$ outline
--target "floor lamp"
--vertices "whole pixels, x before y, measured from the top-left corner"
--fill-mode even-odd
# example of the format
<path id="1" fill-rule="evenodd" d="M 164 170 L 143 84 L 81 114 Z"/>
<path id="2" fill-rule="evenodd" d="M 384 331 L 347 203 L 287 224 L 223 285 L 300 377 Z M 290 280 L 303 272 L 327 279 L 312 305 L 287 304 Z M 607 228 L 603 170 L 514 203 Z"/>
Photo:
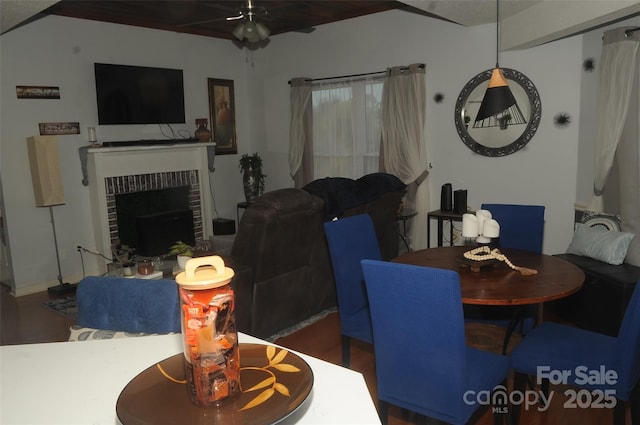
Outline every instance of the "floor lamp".
<path id="1" fill-rule="evenodd" d="M 52 226 L 58 271 L 58 277 L 59 284 L 48 288 L 48 292 L 53 295 L 60 295 L 74 291 L 77 285 L 65 283 L 62 276 L 53 207 L 65 204 L 63 187 L 60 173 L 59 160 L 56 140 L 54 136 L 34 136 L 27 138 L 27 145 L 36 207 L 48 207 Z"/>

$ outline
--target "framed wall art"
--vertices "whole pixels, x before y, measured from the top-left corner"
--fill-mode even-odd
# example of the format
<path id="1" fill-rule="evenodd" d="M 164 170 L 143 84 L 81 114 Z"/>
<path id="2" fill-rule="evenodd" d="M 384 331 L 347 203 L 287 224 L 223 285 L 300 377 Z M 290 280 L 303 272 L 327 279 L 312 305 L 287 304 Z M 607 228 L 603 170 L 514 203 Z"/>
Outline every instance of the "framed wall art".
<path id="1" fill-rule="evenodd" d="M 80 127 L 79 122 L 53 122 L 49 123 L 39 123 L 39 129 L 40 135 L 59 135 L 80 134 Z"/>
<path id="2" fill-rule="evenodd" d="M 212 134 L 212 138 L 216 145 L 216 154 L 237 154 L 236 128 L 235 119 L 234 80 L 228 80 L 208 78 L 208 85 L 209 107 Z"/>
<path id="3" fill-rule="evenodd" d="M 59 87 L 49 86 L 16 86 L 16 92 L 17 98 L 22 99 L 60 99 L 60 91 Z"/>

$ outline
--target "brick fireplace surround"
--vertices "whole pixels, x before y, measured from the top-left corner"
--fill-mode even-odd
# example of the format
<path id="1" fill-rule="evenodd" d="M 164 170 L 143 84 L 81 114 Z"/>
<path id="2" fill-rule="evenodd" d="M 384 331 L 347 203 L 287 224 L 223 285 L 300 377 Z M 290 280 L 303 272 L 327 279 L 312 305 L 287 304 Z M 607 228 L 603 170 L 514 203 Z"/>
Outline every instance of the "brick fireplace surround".
<path id="1" fill-rule="evenodd" d="M 137 175 L 111 177 L 105 178 L 107 205 L 107 211 L 109 226 L 109 230 L 111 245 L 116 245 L 120 242 L 119 237 L 118 219 L 116 205 L 116 195 L 128 193 L 189 186 L 189 208 L 194 212 L 193 217 L 194 230 L 196 243 L 201 242 L 203 238 L 199 176 L 198 170 L 184 171 L 166 172 Z"/>
<path id="2" fill-rule="evenodd" d="M 115 197 L 118 194 L 183 186 L 190 186 L 189 203 L 193 213 L 196 244 L 212 235 L 212 211 L 211 198 L 207 195 L 211 192 L 207 156 L 207 146 L 214 146 L 210 143 L 185 144 L 149 146 L 130 146 L 89 148 L 87 159 L 87 171 L 92 209 L 92 218 L 96 248 L 109 257 L 112 251 L 111 247 L 118 243 L 118 230 Z M 107 262 L 102 259 L 104 269 L 106 272 Z"/>

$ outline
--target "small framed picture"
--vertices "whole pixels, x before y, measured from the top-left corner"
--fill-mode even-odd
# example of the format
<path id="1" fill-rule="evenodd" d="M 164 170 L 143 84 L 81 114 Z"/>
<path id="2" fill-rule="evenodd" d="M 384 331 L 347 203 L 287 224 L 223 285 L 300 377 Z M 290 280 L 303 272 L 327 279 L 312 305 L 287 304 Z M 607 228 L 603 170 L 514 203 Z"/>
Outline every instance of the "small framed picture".
<path id="1" fill-rule="evenodd" d="M 39 123 L 39 129 L 40 135 L 61 135 L 80 134 L 80 127 L 79 122 L 56 122 L 52 123 Z"/>
<path id="2" fill-rule="evenodd" d="M 17 98 L 22 99 L 60 99 L 60 91 L 59 87 L 47 86 L 16 86 L 16 90 Z"/>
<path id="3" fill-rule="evenodd" d="M 214 79 L 208 78 L 208 90 L 211 128 L 212 132 L 212 138 L 216 145 L 216 154 L 237 154 L 236 128 L 235 121 L 235 113 L 234 84 L 233 80 Z"/>

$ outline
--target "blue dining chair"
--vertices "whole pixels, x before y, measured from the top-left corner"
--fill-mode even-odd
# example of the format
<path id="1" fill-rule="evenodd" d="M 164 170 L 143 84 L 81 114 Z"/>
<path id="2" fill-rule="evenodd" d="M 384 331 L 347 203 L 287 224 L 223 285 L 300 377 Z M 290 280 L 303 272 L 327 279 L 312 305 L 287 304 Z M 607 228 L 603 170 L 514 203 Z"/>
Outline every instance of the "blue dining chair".
<path id="1" fill-rule="evenodd" d="M 120 331 L 134 333 L 177 333 L 181 331 L 180 320 L 180 311 L 177 284 L 174 280 L 104 277 L 93 276 L 82 279 L 77 288 L 78 326 L 113 331 Z"/>
<path id="2" fill-rule="evenodd" d="M 371 312 L 380 418 L 386 424 L 389 403 L 425 416 L 454 424 L 466 424 L 481 405 L 477 396 L 481 391 L 499 391 L 507 395 L 505 385 L 509 364 L 507 357 L 473 348 L 466 345 L 459 275 L 455 271 L 364 259 L 362 263 Z M 498 412 L 503 412 L 506 397 L 502 397 Z"/>
<path id="3" fill-rule="evenodd" d="M 613 407 L 613 424 L 625 425 L 626 405 L 631 407 L 632 425 L 640 424 L 640 288 L 639 280 L 625 312 L 618 336 L 614 337 L 552 322 L 544 322 L 531 331 L 510 354 L 510 363 L 515 372 L 514 381 L 514 390 L 524 391 L 528 375 L 537 377 L 537 382 L 556 383 L 564 384 L 591 391 L 598 390 L 603 397 L 598 398 L 597 393 L 589 393 L 594 397 L 589 401 L 601 403 L 601 407 Z M 516 405 L 513 410 L 514 422 L 518 422 L 521 405 Z M 583 403 L 585 398 L 581 397 L 576 399 Z"/>
<path id="4" fill-rule="evenodd" d="M 499 223 L 500 227 L 499 246 L 503 248 L 510 248 L 530 251 L 538 253 L 542 253 L 543 247 L 544 225 L 544 219 L 545 207 L 540 205 L 491 204 L 482 204 L 481 208 L 490 211 L 493 218 Z"/>
<path id="5" fill-rule="evenodd" d="M 361 259 L 368 259 L 381 260 L 381 255 L 374 227 L 371 218 L 366 214 L 347 217 L 337 220 L 325 222 L 324 226 L 331 259 L 338 301 L 338 311 L 340 323 L 342 354 L 342 365 L 348 368 L 350 361 L 350 351 L 351 337 L 369 343 L 373 342 L 369 309 L 362 269 L 360 263 Z"/>

